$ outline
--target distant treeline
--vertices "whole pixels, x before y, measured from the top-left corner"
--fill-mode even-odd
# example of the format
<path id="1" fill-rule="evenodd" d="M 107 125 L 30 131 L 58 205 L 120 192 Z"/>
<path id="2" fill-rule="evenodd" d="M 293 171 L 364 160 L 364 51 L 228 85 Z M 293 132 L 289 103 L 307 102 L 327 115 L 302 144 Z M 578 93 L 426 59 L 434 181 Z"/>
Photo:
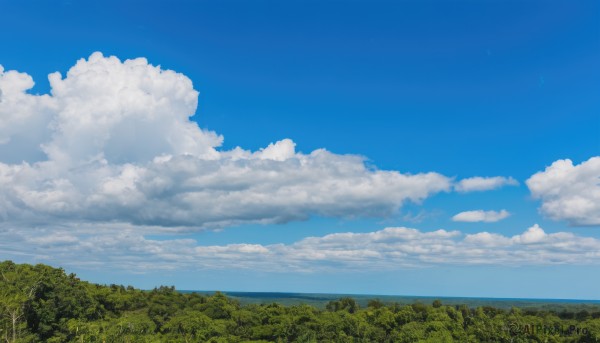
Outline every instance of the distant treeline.
<path id="1" fill-rule="evenodd" d="M 34 266 L 6 261 L 0 263 L 0 339 L 5 342 L 433 342 L 600 342 L 600 311 L 577 310 L 569 311 L 502 309 L 488 306 L 473 308 L 463 305 L 446 306 L 437 299 L 430 304 L 415 303 L 411 304 L 383 303 L 375 298 L 362 307 L 353 299 L 348 297 L 330 301 L 324 310 L 308 305 L 283 306 L 277 303 L 244 305 L 218 292 L 212 295 L 178 292 L 172 287 L 160 287 L 150 291 L 115 285 L 105 286 L 82 281 L 73 274 L 66 274 L 64 270 L 40 264 Z"/>

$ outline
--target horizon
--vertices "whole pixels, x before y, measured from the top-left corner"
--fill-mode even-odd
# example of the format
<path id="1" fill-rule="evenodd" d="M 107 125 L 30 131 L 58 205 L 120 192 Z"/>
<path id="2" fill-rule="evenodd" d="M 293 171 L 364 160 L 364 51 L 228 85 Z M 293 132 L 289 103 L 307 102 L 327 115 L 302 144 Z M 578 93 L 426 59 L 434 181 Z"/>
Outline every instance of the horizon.
<path id="1" fill-rule="evenodd" d="M 380 295 L 452 298 L 600 300 L 600 173 L 600 3 L 594 1 L 514 2 L 429 1 L 285 2 L 118 2 L 8 2 L 4 7 L 5 19 L 0 24 L 3 48 L 0 61 L 0 258 L 18 263 L 42 263 L 62 268 L 92 283 L 124 284 L 146 289 L 168 284 L 180 289 L 239 289 L 231 292 Z"/>
<path id="2" fill-rule="evenodd" d="M 583 302 L 593 304 L 600 303 L 600 299 L 581 299 L 573 298 L 569 299 L 561 298 L 512 298 L 490 297 L 457 296 L 446 296 L 424 295 L 387 294 L 371 294 L 359 293 L 355 294 L 345 293 L 307 293 L 299 292 L 301 293 L 293 292 L 254 292 L 236 291 L 214 290 L 183 290 L 175 289 L 180 292 L 188 292 L 209 293 L 220 292 L 227 295 L 237 296 L 234 294 L 279 294 L 283 295 L 304 294 L 312 295 L 353 296 L 367 297 L 374 296 L 388 297 L 409 298 L 440 299 L 477 299 L 486 300 L 491 299 L 501 301 L 506 301 L 523 300 L 535 302 L 545 302 L 549 301 L 564 302 Z"/>

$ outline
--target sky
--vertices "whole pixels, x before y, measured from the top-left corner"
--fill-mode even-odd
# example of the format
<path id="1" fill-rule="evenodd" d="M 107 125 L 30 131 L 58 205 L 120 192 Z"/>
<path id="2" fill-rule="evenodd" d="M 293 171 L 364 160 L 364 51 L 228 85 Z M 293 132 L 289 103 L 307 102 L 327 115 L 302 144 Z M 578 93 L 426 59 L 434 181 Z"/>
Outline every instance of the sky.
<path id="1" fill-rule="evenodd" d="M 146 289 L 173 284 L 177 289 L 532 298 L 600 299 L 600 59 L 600 4 L 596 1 L 260 1 L 3 1 L 0 33 L 0 258 L 22 263 L 44 263 L 60 267 L 92 282 L 132 285 Z"/>

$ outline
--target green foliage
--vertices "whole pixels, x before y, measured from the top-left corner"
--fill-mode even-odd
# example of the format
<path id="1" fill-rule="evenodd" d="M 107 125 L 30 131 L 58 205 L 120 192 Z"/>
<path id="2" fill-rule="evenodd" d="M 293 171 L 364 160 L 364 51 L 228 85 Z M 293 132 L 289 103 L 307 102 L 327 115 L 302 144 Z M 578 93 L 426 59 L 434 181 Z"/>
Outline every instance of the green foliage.
<path id="1" fill-rule="evenodd" d="M 116 285 L 101 286 L 79 280 L 75 275 L 44 265 L 15 264 L 9 261 L 0 262 L 0 340 L 8 343 L 19 342 L 237 342 L 306 342 L 400 342 L 437 343 L 452 342 L 600 342 L 600 313 L 583 307 L 562 310 L 513 308 L 508 310 L 487 306 L 471 308 L 465 305 L 449 306 L 436 299 L 430 306 L 418 302 L 410 305 L 387 304 L 378 299 L 371 300 L 362 309 L 354 298 L 346 297 L 330 301 L 323 311 L 308 305 L 283 306 L 277 303 L 243 305 L 219 292 L 212 295 L 178 292 L 172 287 L 162 286 L 149 291 Z"/>

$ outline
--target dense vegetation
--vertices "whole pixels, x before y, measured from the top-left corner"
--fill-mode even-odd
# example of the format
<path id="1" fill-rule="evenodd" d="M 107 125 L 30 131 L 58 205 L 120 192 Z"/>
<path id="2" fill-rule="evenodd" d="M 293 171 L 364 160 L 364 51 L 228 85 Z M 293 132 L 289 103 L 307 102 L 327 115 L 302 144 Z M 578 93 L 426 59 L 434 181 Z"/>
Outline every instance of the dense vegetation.
<path id="1" fill-rule="evenodd" d="M 148 291 L 115 285 L 103 286 L 79 280 L 75 275 L 44 265 L 17 264 L 8 261 L 0 263 L 0 338 L 6 342 L 436 342 L 600 342 L 600 312 L 574 311 L 520 310 L 516 308 L 505 310 L 489 307 L 445 306 L 438 300 L 429 305 L 417 303 L 411 305 L 385 304 L 375 299 L 362 309 L 351 297 L 329 302 L 323 310 L 308 305 L 284 306 L 276 303 L 242 305 L 220 293 L 208 295 L 178 293 L 173 287 L 161 287 Z"/>

